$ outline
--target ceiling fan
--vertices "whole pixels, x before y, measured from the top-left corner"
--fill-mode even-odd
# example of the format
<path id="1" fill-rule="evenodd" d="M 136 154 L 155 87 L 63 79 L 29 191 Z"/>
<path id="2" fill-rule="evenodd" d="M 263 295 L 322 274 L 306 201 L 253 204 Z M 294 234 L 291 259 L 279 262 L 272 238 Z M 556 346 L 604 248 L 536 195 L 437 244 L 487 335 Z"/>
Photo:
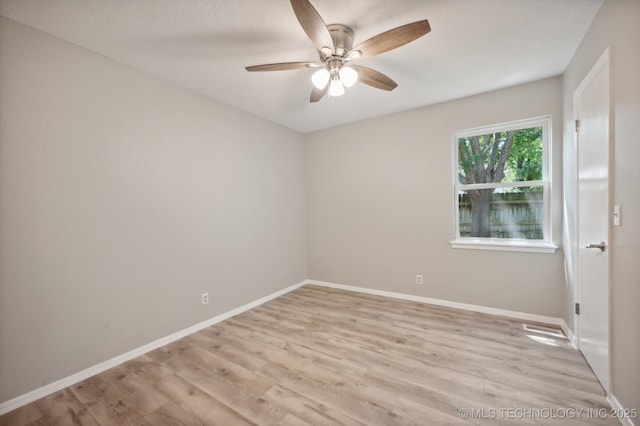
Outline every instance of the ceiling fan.
<path id="1" fill-rule="evenodd" d="M 398 27 L 379 34 L 353 47 L 354 35 L 352 28 L 342 24 L 334 24 L 326 25 L 320 15 L 308 0 L 291 0 L 291 5 L 301 26 L 318 50 L 320 62 L 293 62 L 266 64 L 246 67 L 247 72 L 291 70 L 307 68 L 319 68 L 312 76 L 313 89 L 310 98 L 310 103 L 318 102 L 328 93 L 331 98 L 343 95 L 346 87 L 350 87 L 358 81 L 375 88 L 390 91 L 397 87 L 397 83 L 382 73 L 363 66 L 349 64 L 350 60 L 374 56 L 402 46 L 430 32 L 430 26 L 428 20 L 419 21 Z"/>

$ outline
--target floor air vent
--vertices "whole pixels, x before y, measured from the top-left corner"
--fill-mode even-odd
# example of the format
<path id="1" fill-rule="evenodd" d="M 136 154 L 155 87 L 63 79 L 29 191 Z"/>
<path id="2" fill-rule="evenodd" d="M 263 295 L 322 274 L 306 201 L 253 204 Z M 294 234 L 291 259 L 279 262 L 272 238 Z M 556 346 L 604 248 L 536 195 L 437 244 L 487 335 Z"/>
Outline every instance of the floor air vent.
<path id="1" fill-rule="evenodd" d="M 523 329 L 526 331 L 533 332 L 546 335 L 565 339 L 566 337 L 562 330 L 554 328 L 543 326 L 523 323 Z"/>

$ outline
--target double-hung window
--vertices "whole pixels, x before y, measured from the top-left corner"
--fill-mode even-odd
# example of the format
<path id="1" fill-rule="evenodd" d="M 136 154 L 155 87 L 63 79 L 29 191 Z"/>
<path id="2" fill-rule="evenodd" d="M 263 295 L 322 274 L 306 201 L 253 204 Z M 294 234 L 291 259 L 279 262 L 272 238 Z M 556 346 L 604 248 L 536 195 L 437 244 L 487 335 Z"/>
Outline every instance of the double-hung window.
<path id="1" fill-rule="evenodd" d="M 552 252 L 556 249 L 551 240 L 550 213 L 550 177 L 549 164 L 551 117 L 543 117 L 453 132 L 454 206 L 454 238 L 451 243 L 453 248 L 467 248 L 543 252 Z"/>

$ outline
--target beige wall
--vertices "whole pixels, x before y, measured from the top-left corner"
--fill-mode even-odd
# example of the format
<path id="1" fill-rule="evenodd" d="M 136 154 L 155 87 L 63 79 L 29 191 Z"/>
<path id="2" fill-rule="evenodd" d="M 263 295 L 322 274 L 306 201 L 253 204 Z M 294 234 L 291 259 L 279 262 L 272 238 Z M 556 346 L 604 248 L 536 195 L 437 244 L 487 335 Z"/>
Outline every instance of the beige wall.
<path id="1" fill-rule="evenodd" d="M 0 17 L 0 403 L 300 281 L 306 278 L 304 187 L 304 148 L 302 135 L 180 89 L 74 46 Z M 200 293 L 209 291 L 211 304 L 200 306 Z"/>
<path id="2" fill-rule="evenodd" d="M 556 317 L 563 314 L 564 277 L 562 253 L 540 254 L 451 249 L 449 243 L 453 236 L 452 166 L 451 149 L 453 131 L 514 120 L 549 115 L 553 116 L 553 163 L 554 241 L 561 241 L 561 176 L 562 80 L 558 77 L 525 85 L 309 134 L 306 139 L 309 278 L 318 280 Z M 425 282 L 421 287 L 415 284 L 415 274 L 424 274 Z"/>
<path id="3" fill-rule="evenodd" d="M 611 333 L 612 393 L 624 407 L 640 409 L 640 296 L 640 175 L 637 168 L 640 157 L 640 55 L 640 3 L 636 0 L 606 0 L 564 74 L 564 140 L 567 216 L 571 221 L 575 215 L 575 185 L 571 179 L 575 172 L 575 145 L 573 129 L 573 93 L 605 49 L 610 48 L 611 58 L 614 124 L 612 190 L 613 204 L 621 204 L 623 214 L 621 227 L 614 227 L 610 242 L 612 275 L 611 290 Z M 572 282 L 565 316 L 572 321 L 573 286 Z M 574 236 L 568 233 L 566 239 L 572 244 Z"/>

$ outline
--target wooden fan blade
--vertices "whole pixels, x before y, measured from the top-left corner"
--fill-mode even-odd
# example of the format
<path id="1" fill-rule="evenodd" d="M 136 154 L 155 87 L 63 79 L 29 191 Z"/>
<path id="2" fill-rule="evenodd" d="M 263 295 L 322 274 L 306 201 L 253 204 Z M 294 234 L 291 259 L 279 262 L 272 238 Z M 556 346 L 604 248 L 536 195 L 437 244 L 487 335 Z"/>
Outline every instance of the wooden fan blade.
<path id="1" fill-rule="evenodd" d="M 310 97 L 310 103 L 314 103 L 320 101 L 325 95 L 328 92 L 329 86 L 328 82 L 324 89 L 319 89 L 314 86 Z"/>
<path id="2" fill-rule="evenodd" d="M 350 66 L 358 71 L 358 79 L 359 81 L 372 87 L 388 91 L 392 91 L 397 87 L 397 83 L 395 82 L 385 75 L 379 72 L 369 68 L 355 65 Z"/>
<path id="3" fill-rule="evenodd" d="M 318 50 L 322 50 L 323 47 L 328 47 L 332 50 L 335 48 L 329 31 L 326 25 L 320 15 L 308 0 L 291 0 L 292 7 L 300 24 L 307 35 L 318 49 Z"/>
<path id="4" fill-rule="evenodd" d="M 289 62 L 285 63 L 279 63 L 250 66 L 245 67 L 246 70 L 251 72 L 258 71 L 271 71 L 292 70 L 318 66 L 319 64 L 312 62 Z"/>
<path id="5" fill-rule="evenodd" d="M 395 28 L 375 36 L 361 43 L 352 49 L 351 52 L 360 51 L 361 53 L 360 57 L 368 57 L 380 54 L 404 45 L 430 32 L 430 26 L 428 20 L 423 20 Z"/>

